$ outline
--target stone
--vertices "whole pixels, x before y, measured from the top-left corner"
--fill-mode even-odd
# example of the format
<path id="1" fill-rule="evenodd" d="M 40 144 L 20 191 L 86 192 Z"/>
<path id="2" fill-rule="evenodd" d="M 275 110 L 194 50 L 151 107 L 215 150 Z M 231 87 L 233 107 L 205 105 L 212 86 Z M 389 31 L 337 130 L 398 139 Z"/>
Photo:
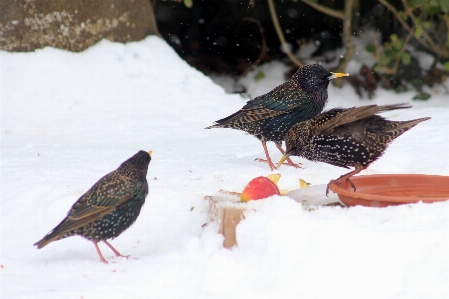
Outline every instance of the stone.
<path id="1" fill-rule="evenodd" d="M 104 38 L 109 40 L 123 43 L 140 40 L 149 35 L 159 34 L 152 7 L 149 0 L 82 0 L 78 1 L 44 0 L 1 0 L 0 5 L 0 50 L 25 52 L 49 46 L 76 52 L 82 51 Z"/>

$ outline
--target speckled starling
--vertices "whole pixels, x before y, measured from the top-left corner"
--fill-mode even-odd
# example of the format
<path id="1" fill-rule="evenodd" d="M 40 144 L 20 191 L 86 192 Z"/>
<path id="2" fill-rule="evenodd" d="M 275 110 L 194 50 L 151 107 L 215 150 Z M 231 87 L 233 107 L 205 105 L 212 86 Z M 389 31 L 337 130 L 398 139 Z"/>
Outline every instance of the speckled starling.
<path id="1" fill-rule="evenodd" d="M 273 141 L 282 154 L 284 154 L 282 147 L 286 132 L 296 123 L 310 119 L 316 116 L 323 110 L 328 98 L 327 88 L 330 80 L 339 77 L 348 76 L 348 74 L 342 73 L 334 73 L 330 72 L 320 65 L 316 64 L 310 64 L 299 68 L 290 80 L 278 86 L 268 93 L 257 97 L 247 102 L 245 106 L 235 113 L 225 118 L 216 121 L 214 125 L 208 127 L 205 129 L 216 128 L 230 128 L 244 131 L 258 138 L 262 143 L 267 161 L 272 171 L 275 167 L 270 158 L 266 145 L 266 141 Z M 299 167 L 296 163 L 295 165 L 288 157 L 288 165 Z M 261 162 L 266 160 L 259 159 Z"/>
<path id="2" fill-rule="evenodd" d="M 54 241 L 68 237 L 78 235 L 92 241 L 102 262 L 107 263 L 100 251 L 97 243 L 102 241 L 114 252 L 116 256 L 122 256 L 107 240 L 112 239 L 118 236 L 135 222 L 145 201 L 148 191 L 148 184 L 146 179 L 147 171 L 151 158 L 151 152 L 140 151 L 121 164 L 117 169 L 106 175 L 99 180 L 84 194 L 77 200 L 68 213 L 67 217 L 41 240 L 34 244 L 39 249 Z"/>
<path id="3" fill-rule="evenodd" d="M 345 168 L 354 167 L 354 170 L 340 177 L 336 180 L 339 184 L 342 180 L 348 179 L 355 191 L 355 187 L 349 179 L 352 176 L 367 168 L 370 164 L 378 159 L 385 151 L 389 143 L 419 123 L 429 119 L 429 117 L 406 121 L 390 121 L 376 114 L 381 112 L 412 107 L 404 104 L 396 104 L 383 106 L 371 105 L 351 108 L 347 109 L 335 108 L 322 113 L 313 119 L 295 124 L 286 134 L 286 153 L 279 162 L 278 167 L 290 155 L 302 157 L 312 161 L 322 162 Z"/>

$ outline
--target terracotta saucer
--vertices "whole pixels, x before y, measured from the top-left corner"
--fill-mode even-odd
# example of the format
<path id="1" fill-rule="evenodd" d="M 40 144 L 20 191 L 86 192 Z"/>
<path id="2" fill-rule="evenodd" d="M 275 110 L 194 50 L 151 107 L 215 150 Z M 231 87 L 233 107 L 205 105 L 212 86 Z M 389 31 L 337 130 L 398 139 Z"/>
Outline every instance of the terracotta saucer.
<path id="1" fill-rule="evenodd" d="M 351 180 L 357 189 L 354 193 L 352 186 L 347 182 L 343 182 L 341 187 L 334 183 L 329 185 L 329 189 L 337 194 L 342 203 L 348 206 L 360 205 L 370 207 L 383 207 L 402 204 L 422 202 L 429 203 L 449 200 L 449 176 L 428 175 L 414 174 L 381 174 L 377 175 L 369 175 L 352 177 Z"/>

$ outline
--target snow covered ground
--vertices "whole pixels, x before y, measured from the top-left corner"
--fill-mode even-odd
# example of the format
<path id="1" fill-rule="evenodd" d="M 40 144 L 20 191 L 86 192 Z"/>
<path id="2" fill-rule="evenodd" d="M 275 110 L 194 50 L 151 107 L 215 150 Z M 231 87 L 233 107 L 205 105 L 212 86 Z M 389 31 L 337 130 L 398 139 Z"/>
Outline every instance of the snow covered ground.
<path id="1" fill-rule="evenodd" d="M 355 298 L 449 298 L 449 203 L 407 205 L 380 209 L 359 207 L 352 208 L 322 207 L 312 212 L 303 210 L 300 204 L 285 197 L 272 197 L 261 202 L 259 211 L 248 216 L 237 228 L 239 247 L 224 250 L 216 224 L 202 225 L 208 222 L 208 206 L 204 196 L 217 194 L 220 189 L 241 191 L 251 178 L 271 173 L 267 165 L 253 161 L 264 153 L 257 139 L 231 129 L 203 130 L 216 120 L 237 111 L 247 101 L 238 95 L 225 94 L 223 88 L 182 61 L 166 43 L 157 37 L 150 37 L 143 41 L 124 45 L 104 41 L 80 54 L 49 48 L 30 53 L 0 53 L 1 111 L 1 298 Z M 61 221 L 73 203 L 101 177 L 138 151 L 152 149 L 153 153 L 148 173 L 150 192 L 139 218 L 132 227 L 111 243 L 130 259 L 118 258 L 101 243 L 100 247 L 110 264 L 101 264 L 92 244 L 79 237 L 57 241 L 38 251 L 32 245 Z M 428 116 L 433 119 L 420 124 L 393 142 L 384 156 L 361 174 L 388 173 L 416 173 L 449 175 L 449 96 L 440 88 L 426 90 L 433 95 L 428 102 L 412 102 L 414 108 L 384 113 L 389 119 L 404 120 Z M 302 161 L 304 169 L 281 168 L 280 188 L 297 189 L 299 177 L 315 185 L 324 184 L 348 170 L 324 164 Z M 329 87 L 329 102 L 327 107 L 410 102 L 414 92 L 398 94 L 379 89 L 374 100 L 359 100 L 348 84 L 341 89 Z M 284 66 L 277 62 L 261 66 L 267 76 L 257 84 L 252 83 L 256 69 L 243 79 L 253 97 L 268 91 L 283 81 Z M 360 62 L 368 59 L 362 50 L 358 59 L 349 66 L 348 72 L 357 72 Z M 272 143 L 269 147 L 274 161 L 278 161 L 280 154 Z"/>

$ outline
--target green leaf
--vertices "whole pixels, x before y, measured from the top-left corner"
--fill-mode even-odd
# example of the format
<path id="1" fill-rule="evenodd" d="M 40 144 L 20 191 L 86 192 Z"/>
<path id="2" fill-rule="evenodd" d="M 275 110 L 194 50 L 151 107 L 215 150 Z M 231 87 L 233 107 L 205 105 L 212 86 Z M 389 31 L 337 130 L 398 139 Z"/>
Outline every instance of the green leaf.
<path id="1" fill-rule="evenodd" d="M 387 66 L 385 65 L 390 65 L 391 63 L 394 59 L 394 57 L 389 56 L 385 56 L 383 54 L 380 58 L 379 64 L 380 63 L 382 65 Z"/>
<path id="2" fill-rule="evenodd" d="M 410 7 L 414 7 L 423 5 L 428 3 L 430 1 L 426 0 L 411 0 L 407 2 Z"/>
<path id="3" fill-rule="evenodd" d="M 407 89 L 406 85 L 400 85 L 396 87 L 395 90 L 396 93 L 399 93 L 408 91 L 408 87 Z"/>
<path id="4" fill-rule="evenodd" d="M 416 38 L 420 38 L 422 36 L 423 32 L 424 31 L 422 26 L 420 25 L 418 25 L 415 30 L 414 33 L 414 35 Z"/>
<path id="5" fill-rule="evenodd" d="M 428 15 L 432 15 L 439 14 L 441 12 L 441 8 L 438 6 L 436 6 L 432 5 L 427 7 L 424 9 L 424 12 Z"/>
<path id="6" fill-rule="evenodd" d="M 421 92 L 423 84 L 423 81 L 420 79 L 416 78 L 409 81 L 409 83 L 417 90 L 415 91 Z"/>
<path id="7" fill-rule="evenodd" d="M 408 19 L 408 15 L 404 12 L 403 11 L 399 11 L 398 13 L 401 18 L 405 21 Z"/>
<path id="8" fill-rule="evenodd" d="M 394 44 L 396 41 L 397 43 L 398 38 L 397 34 L 391 34 L 390 37 L 391 42 Z"/>
<path id="9" fill-rule="evenodd" d="M 428 29 L 430 28 L 431 24 L 431 22 L 429 21 L 424 21 L 426 22 L 422 22 L 422 24 L 423 28 Z"/>
<path id="10" fill-rule="evenodd" d="M 388 49 L 384 49 L 382 57 L 389 60 L 395 60 L 397 58 L 399 51 L 395 50 L 397 49 L 390 48 Z"/>
<path id="11" fill-rule="evenodd" d="M 191 8 L 193 5 L 193 0 L 183 0 L 184 5 L 188 8 Z"/>
<path id="12" fill-rule="evenodd" d="M 398 39 L 395 43 L 394 41 L 393 47 L 397 50 L 398 50 L 402 49 L 404 42 L 402 39 Z"/>
<path id="13" fill-rule="evenodd" d="M 411 60 L 411 56 L 408 53 L 404 52 L 403 54 L 402 52 L 401 59 L 402 63 L 405 65 L 406 65 L 410 64 Z"/>
<path id="14" fill-rule="evenodd" d="M 261 81 L 265 76 L 264 72 L 263 71 L 259 71 L 254 77 L 254 81 L 257 82 Z"/>
<path id="15" fill-rule="evenodd" d="M 446 71 L 449 71 L 449 61 L 446 61 L 443 65 L 443 69 Z"/>
<path id="16" fill-rule="evenodd" d="M 366 46 L 365 50 L 370 53 L 374 54 L 376 50 L 375 46 L 373 45 L 370 45 Z"/>
<path id="17" fill-rule="evenodd" d="M 440 7 L 443 12 L 448 13 L 449 11 L 449 0 L 440 0 L 439 3 Z"/>
<path id="18" fill-rule="evenodd" d="M 423 92 L 421 92 L 419 93 L 412 98 L 414 100 L 428 100 L 431 96 L 430 94 Z"/>

